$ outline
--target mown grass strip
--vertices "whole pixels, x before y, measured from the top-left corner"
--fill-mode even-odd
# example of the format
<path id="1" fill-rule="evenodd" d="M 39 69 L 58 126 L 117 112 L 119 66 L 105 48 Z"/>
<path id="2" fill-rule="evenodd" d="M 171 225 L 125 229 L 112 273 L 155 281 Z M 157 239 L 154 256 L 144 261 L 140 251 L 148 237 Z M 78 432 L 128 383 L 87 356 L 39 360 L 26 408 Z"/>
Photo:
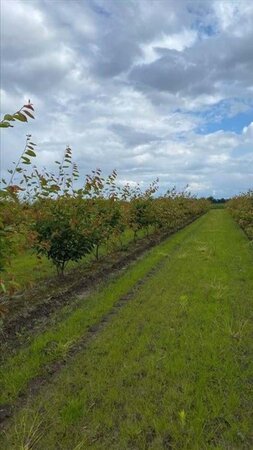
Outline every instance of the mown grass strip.
<path id="1" fill-rule="evenodd" d="M 196 450 L 251 449 L 252 401 L 252 326 L 249 319 L 252 314 L 253 271 L 253 253 L 246 238 L 225 211 L 213 211 L 201 220 L 201 228 L 194 227 L 191 235 L 171 258 L 137 293 L 135 299 L 126 305 L 85 351 L 81 352 L 62 372 L 51 385 L 44 388 L 36 399 L 32 398 L 26 407 L 18 413 L 2 442 L 2 449 L 31 447 L 39 450 L 60 448 L 68 450 L 87 449 L 161 449 Z M 166 243 L 159 251 L 167 251 Z"/>
<path id="2" fill-rule="evenodd" d="M 5 361 L 1 368 L 1 380 L 0 403 L 8 403 L 13 402 L 20 392 L 24 391 L 30 380 L 45 373 L 45 366 L 56 360 L 64 357 L 75 343 L 87 333 L 89 327 L 98 323 L 120 298 L 126 294 L 129 290 L 168 254 L 168 252 L 172 252 L 192 233 L 197 229 L 205 218 L 203 217 L 195 222 L 173 236 L 163 243 L 150 250 L 142 259 L 128 268 L 124 274 L 112 281 L 107 285 L 102 287 L 95 293 L 86 298 L 83 304 L 65 319 L 60 322 L 53 328 L 35 337 L 27 347 L 22 349 Z"/>

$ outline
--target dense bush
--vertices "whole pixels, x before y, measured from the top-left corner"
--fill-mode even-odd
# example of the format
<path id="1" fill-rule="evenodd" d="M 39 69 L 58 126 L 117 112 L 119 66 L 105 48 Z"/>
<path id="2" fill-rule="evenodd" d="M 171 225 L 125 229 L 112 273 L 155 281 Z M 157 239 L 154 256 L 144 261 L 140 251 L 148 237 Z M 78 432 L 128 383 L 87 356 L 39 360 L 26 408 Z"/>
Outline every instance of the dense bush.
<path id="1" fill-rule="evenodd" d="M 52 260 L 57 269 L 58 274 L 62 275 L 66 266 L 69 261 L 77 261 L 84 257 L 86 254 L 90 253 L 94 246 L 93 234 L 90 225 L 90 219 L 86 201 L 85 203 L 82 199 L 67 197 L 62 197 L 55 200 L 52 199 L 39 201 L 35 206 L 35 210 L 33 231 L 35 231 L 35 238 L 34 247 L 39 254 L 46 255 L 48 259 Z"/>
<path id="2" fill-rule="evenodd" d="M 119 235 L 124 231 L 125 227 L 123 213 L 120 202 L 113 198 L 108 199 L 101 197 L 90 201 L 90 227 L 92 231 L 92 237 L 96 251 L 95 253 L 98 260 L 99 254 L 99 249 L 101 245 L 107 242 L 112 235 Z"/>
<path id="3" fill-rule="evenodd" d="M 154 216 L 154 201 L 150 198 L 142 198 L 141 197 L 132 200 L 130 204 L 129 215 L 129 227 L 133 230 L 134 236 L 134 240 L 136 240 L 137 234 L 141 229 L 145 229 L 147 234 L 149 234 L 149 228 L 153 225 L 155 221 Z"/>
<path id="4" fill-rule="evenodd" d="M 253 240 L 253 190 L 249 190 L 248 192 L 240 195 L 233 198 L 227 203 L 227 207 L 228 207 L 231 213 L 234 218 L 245 231 L 249 238 Z"/>

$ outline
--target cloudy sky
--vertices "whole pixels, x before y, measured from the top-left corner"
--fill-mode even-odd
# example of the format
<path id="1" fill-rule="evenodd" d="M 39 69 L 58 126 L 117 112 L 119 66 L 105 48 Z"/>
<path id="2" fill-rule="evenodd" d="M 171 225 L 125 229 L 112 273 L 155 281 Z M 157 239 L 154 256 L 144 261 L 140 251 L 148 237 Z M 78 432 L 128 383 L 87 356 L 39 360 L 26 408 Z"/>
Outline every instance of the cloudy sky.
<path id="1" fill-rule="evenodd" d="M 116 168 L 121 181 L 138 182 L 144 186 L 158 176 L 162 191 L 176 184 L 180 189 L 188 183 L 192 192 L 199 195 L 232 196 L 253 186 L 253 4 L 252 0 L 14 0 L 1 0 L 1 114 L 15 112 L 28 98 L 34 103 L 36 120 L 25 124 L 19 123 L 12 129 L 3 129 L 1 140 L 1 163 L 3 175 L 23 149 L 26 133 L 31 133 L 38 146 L 38 164 L 52 167 L 54 160 L 59 159 L 66 146 L 70 145 L 82 174 L 99 166 L 106 174 Z"/>

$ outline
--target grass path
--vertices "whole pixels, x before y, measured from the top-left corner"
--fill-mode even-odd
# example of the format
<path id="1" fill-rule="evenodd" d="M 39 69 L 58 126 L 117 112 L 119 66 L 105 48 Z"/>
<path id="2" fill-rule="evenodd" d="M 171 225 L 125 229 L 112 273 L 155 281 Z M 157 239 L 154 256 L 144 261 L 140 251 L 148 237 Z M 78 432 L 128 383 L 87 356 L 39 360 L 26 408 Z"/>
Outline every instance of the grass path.
<path id="1" fill-rule="evenodd" d="M 44 376 L 51 367 L 51 363 L 65 357 L 80 340 L 84 340 L 89 334 L 89 330 L 98 325 L 117 303 L 133 289 L 152 271 L 169 256 L 170 257 L 176 252 L 187 238 L 200 226 L 204 218 L 202 217 L 187 227 L 183 229 L 161 244 L 154 247 L 141 257 L 139 261 L 131 264 L 109 282 L 103 283 L 89 295 L 74 302 L 57 311 L 57 321 L 50 326 L 45 332 L 35 332 L 35 336 L 30 336 L 30 341 L 20 349 L 11 353 L 3 351 L 1 355 L 2 362 L 0 374 L 1 375 L 0 404 L 13 402 L 19 394 L 23 395 L 29 382 L 39 376 Z"/>
<path id="2" fill-rule="evenodd" d="M 99 294 L 99 298 L 77 311 L 80 320 L 77 334 L 83 335 L 87 327 L 87 316 L 99 321 L 103 309 L 109 310 L 118 298 L 129 290 L 142 277 L 163 259 L 164 263 L 138 289 L 129 303 L 119 310 L 86 348 L 77 353 L 67 366 L 23 406 L 10 423 L 0 443 L 0 449 L 76 450 L 81 449 L 180 449 L 198 450 L 213 449 L 240 450 L 253 448 L 252 434 L 253 422 L 251 413 L 253 401 L 252 391 L 253 365 L 252 307 L 253 301 L 253 252 L 250 243 L 225 210 L 212 210 L 205 216 L 150 252 L 144 259 L 128 269 L 125 274 Z M 18 373 L 18 366 L 23 374 L 27 373 L 25 384 L 31 375 L 29 371 L 34 359 L 41 360 L 35 371 L 35 375 L 45 363 L 44 353 L 33 343 L 31 347 L 21 350 L 7 362 L 3 373 Z M 49 330 L 48 342 L 54 342 L 58 335 L 62 349 L 65 335 L 76 329 L 71 314 L 72 326 L 63 321 L 61 330 Z M 18 391 L 14 376 L 8 386 L 8 375 L 4 379 L 6 391 L 14 398 Z"/>

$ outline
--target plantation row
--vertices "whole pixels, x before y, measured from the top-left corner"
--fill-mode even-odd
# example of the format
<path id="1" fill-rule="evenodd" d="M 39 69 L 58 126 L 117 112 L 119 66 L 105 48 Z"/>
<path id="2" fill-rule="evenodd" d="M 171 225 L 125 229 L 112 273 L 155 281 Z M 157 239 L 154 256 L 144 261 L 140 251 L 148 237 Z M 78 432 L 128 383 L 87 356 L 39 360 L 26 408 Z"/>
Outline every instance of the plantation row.
<path id="1" fill-rule="evenodd" d="M 209 200 L 195 198 L 185 191 L 177 192 L 175 188 L 167 191 L 165 195 L 153 198 L 158 188 L 158 180 L 154 181 L 146 190 L 142 191 L 139 186 L 119 185 L 116 171 L 107 177 L 103 177 L 100 169 L 95 170 L 81 181 L 77 165 L 72 159 L 72 150 L 67 146 L 61 161 L 55 161 L 56 168 L 53 172 L 45 169 L 41 170 L 34 163 L 36 156 L 36 144 L 32 142 L 31 135 L 27 135 L 25 147 L 19 159 L 9 171 L 10 180 L 2 179 L 2 187 L 0 194 L 0 271 L 6 270 L 10 257 L 32 249 L 40 258 L 42 254 L 53 262 L 59 274 L 63 275 L 66 265 L 71 261 L 78 261 L 92 252 L 99 258 L 100 248 L 109 242 L 116 241 L 123 245 L 122 237 L 126 231 L 131 231 L 134 241 L 139 234 L 166 233 L 175 230 L 206 211 L 210 205 Z M 228 205 L 235 218 L 251 238 L 253 237 L 253 196 L 252 191 L 231 200 Z M 33 117 L 33 106 L 29 103 L 12 115 L 6 115 L 0 124 L 1 127 L 12 127 L 15 120 L 24 122 Z M 4 292 L 7 286 L 0 280 Z"/>
<path id="2" fill-rule="evenodd" d="M 3 270 L 10 254 L 10 249 L 20 251 L 20 246 L 24 249 L 33 248 L 39 256 L 44 255 L 53 262 L 57 269 L 58 273 L 63 274 L 65 267 L 69 261 L 77 261 L 94 250 L 99 258 L 99 248 L 110 239 L 120 240 L 126 229 L 131 230 L 134 241 L 137 237 L 139 232 L 145 230 L 145 234 L 167 232 L 176 229 L 207 210 L 209 203 L 203 199 L 198 200 L 185 193 L 178 193 L 174 190 L 167 192 L 164 196 L 153 199 L 153 195 L 157 188 L 156 182 L 143 192 L 138 188 L 132 189 L 128 186 L 121 187 L 116 186 L 116 173 L 114 172 L 106 180 L 102 177 L 99 169 L 90 176 L 86 176 L 84 188 L 76 190 L 69 186 L 56 193 L 48 187 L 50 183 L 47 178 L 47 191 L 43 190 L 46 183 L 40 192 L 36 186 L 36 192 L 29 192 L 29 198 L 24 196 L 24 191 L 7 189 L 2 197 L 1 206 L 1 224 L 2 228 L 1 241 L 1 266 Z"/>
<path id="3" fill-rule="evenodd" d="M 26 262 L 35 253 L 40 260 L 43 255 L 43 265 L 46 258 L 54 264 L 59 275 L 63 275 L 68 263 L 80 261 L 92 252 L 98 260 L 102 246 L 104 255 L 114 243 L 114 247 L 123 249 L 126 244 L 125 236 L 131 234 L 134 242 L 138 235 L 160 233 L 167 233 L 178 228 L 204 212 L 210 204 L 205 200 L 198 200 L 183 192 L 178 194 L 174 188 L 162 197 L 154 199 L 153 194 L 158 190 L 157 179 L 143 192 L 138 185 L 132 189 L 128 184 L 124 186 L 117 184 L 117 174 L 114 170 L 106 179 L 102 175 L 100 169 L 95 170 L 82 181 L 76 164 L 72 159 L 72 151 L 68 146 L 63 155 L 62 161 L 55 161 L 55 170 L 40 169 L 34 163 L 36 159 L 36 145 L 32 140 L 31 135 L 27 135 L 25 146 L 20 158 L 9 170 L 9 180 L 2 178 L 0 193 L 0 272 L 5 272 L 0 280 L 2 301 L 0 305 L 0 315 L 6 313 L 5 298 L 21 288 L 19 277 L 11 267 L 16 258 L 22 258 L 30 286 L 36 279 L 30 271 L 36 266 L 26 266 Z M 34 118 L 33 104 L 29 103 L 13 114 L 6 114 L 0 124 L 1 128 L 13 127 L 16 121 L 27 122 L 30 118 Z"/>
<path id="4" fill-rule="evenodd" d="M 248 192 L 235 197 L 230 200 L 228 204 L 229 209 L 231 213 L 234 218 L 245 231 L 249 238 L 253 240 L 253 190 L 249 190 Z"/>
<path id="5" fill-rule="evenodd" d="M 10 254 L 27 249 L 34 249 L 39 256 L 44 255 L 53 262 L 59 273 L 63 274 L 66 264 L 70 261 L 78 261 L 95 249 L 97 259 L 99 255 L 99 248 L 111 238 L 121 239 L 122 233 L 127 229 L 131 229 L 135 240 L 139 231 L 145 229 L 147 235 L 151 232 L 168 231 L 176 228 L 202 213 L 208 208 L 208 202 L 204 200 L 197 200 L 184 192 L 179 194 L 173 189 L 164 196 L 154 200 L 153 195 L 158 189 L 157 180 L 151 184 L 143 193 L 139 187 L 132 188 L 128 185 L 119 187 L 116 183 L 117 175 L 115 171 L 106 178 L 102 177 L 100 169 L 93 171 L 91 175 L 86 175 L 85 181 L 81 182 L 77 165 L 73 162 L 71 149 L 67 147 L 64 153 L 62 161 L 55 161 L 56 167 L 55 171 L 40 170 L 34 163 L 36 155 L 36 144 L 32 142 L 30 134 L 27 138 L 24 150 L 19 159 L 9 171 L 10 177 L 9 181 L 2 179 L 0 227 L 0 270 L 4 270 Z M 13 114 L 7 114 L 0 123 L 1 127 L 7 128 L 12 127 L 15 121 L 27 122 L 30 118 L 34 119 L 33 113 L 34 109 L 30 102 Z"/>
<path id="6" fill-rule="evenodd" d="M 156 189 L 156 184 L 143 192 L 139 189 L 130 189 L 129 185 L 122 188 L 116 188 L 116 172 L 109 176 L 106 180 L 102 178 L 99 169 L 92 175 L 87 177 L 84 188 L 77 191 L 56 193 L 45 196 L 40 191 L 28 199 L 20 195 L 19 191 L 4 191 L 0 204 L 1 212 L 1 244 L 0 259 L 1 269 L 8 271 L 9 258 L 13 259 L 16 255 L 23 255 L 32 250 L 37 254 L 38 258 L 44 256 L 54 264 L 59 275 L 63 275 L 67 265 L 71 260 L 76 262 L 93 252 L 99 259 L 100 247 L 108 248 L 108 243 L 117 243 L 117 248 L 124 248 L 124 233 L 131 233 L 133 241 L 137 240 L 138 235 L 166 234 L 179 228 L 206 211 L 210 203 L 204 199 L 196 199 L 185 193 L 178 193 L 174 190 L 161 197 L 153 198 L 153 194 Z M 19 289 L 19 280 L 14 277 L 14 281 L 1 283 L 3 294 L 10 294 Z M 0 312 L 5 313 L 6 309 L 0 302 Z M 32 273 L 30 279 L 32 281 Z"/>

